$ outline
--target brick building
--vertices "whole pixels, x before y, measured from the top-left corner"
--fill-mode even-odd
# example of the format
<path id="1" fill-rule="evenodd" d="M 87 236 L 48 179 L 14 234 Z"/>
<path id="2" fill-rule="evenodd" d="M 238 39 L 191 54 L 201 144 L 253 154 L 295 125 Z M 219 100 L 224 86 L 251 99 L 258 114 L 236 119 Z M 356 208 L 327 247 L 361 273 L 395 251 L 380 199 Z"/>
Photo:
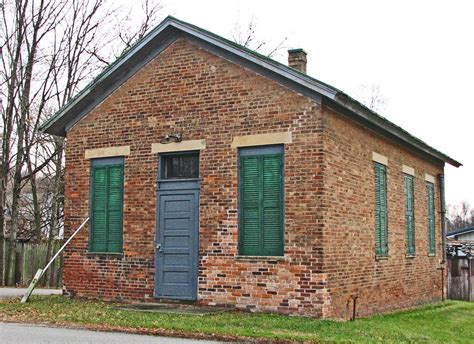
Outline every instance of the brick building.
<path id="1" fill-rule="evenodd" d="M 338 90 L 306 75 L 306 53 L 300 49 L 289 51 L 289 67 L 267 58 L 190 24 L 169 17 L 99 76 L 42 127 L 48 133 L 67 137 L 66 159 L 65 230 L 67 235 L 90 215 L 89 227 L 72 241 L 64 255 L 64 286 L 69 293 L 85 297 L 138 301 L 161 299 L 193 300 L 209 305 L 230 305 L 245 309 L 348 319 L 352 311 L 353 301 L 357 296 L 357 314 L 364 315 L 406 307 L 441 298 L 442 288 L 439 268 L 443 266 L 443 171 L 445 162 L 460 167 L 458 162 L 429 146 Z"/>

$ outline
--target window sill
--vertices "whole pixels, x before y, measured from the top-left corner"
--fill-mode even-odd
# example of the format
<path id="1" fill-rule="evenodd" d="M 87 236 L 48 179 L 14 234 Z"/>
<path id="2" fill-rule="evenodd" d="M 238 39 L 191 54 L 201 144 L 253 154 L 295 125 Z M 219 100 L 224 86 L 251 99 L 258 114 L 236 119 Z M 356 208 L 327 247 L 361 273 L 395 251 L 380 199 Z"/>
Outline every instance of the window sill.
<path id="1" fill-rule="evenodd" d="M 389 259 L 389 256 L 387 255 L 379 256 L 381 255 L 376 255 L 375 258 L 376 261 L 384 261 Z"/>
<path id="2" fill-rule="evenodd" d="M 429 257 L 434 257 L 437 255 L 433 253 L 429 253 L 428 256 Z"/>
<path id="3" fill-rule="evenodd" d="M 88 252 L 87 255 L 88 258 L 97 258 L 116 259 L 122 259 L 124 255 L 122 254 L 124 253 L 119 253 L 101 252 Z"/>
<path id="4" fill-rule="evenodd" d="M 236 258 L 234 259 L 241 261 L 262 261 L 271 262 L 284 261 L 286 257 L 282 256 L 252 256 L 238 255 L 234 257 Z"/>
<path id="5" fill-rule="evenodd" d="M 406 255 L 405 257 L 408 259 L 413 259 L 417 256 L 413 255 Z"/>
<path id="6" fill-rule="evenodd" d="M 201 178 L 160 178 L 156 181 L 161 182 L 178 182 L 176 181 L 183 182 L 193 182 L 197 181 L 200 182 L 201 180 Z"/>

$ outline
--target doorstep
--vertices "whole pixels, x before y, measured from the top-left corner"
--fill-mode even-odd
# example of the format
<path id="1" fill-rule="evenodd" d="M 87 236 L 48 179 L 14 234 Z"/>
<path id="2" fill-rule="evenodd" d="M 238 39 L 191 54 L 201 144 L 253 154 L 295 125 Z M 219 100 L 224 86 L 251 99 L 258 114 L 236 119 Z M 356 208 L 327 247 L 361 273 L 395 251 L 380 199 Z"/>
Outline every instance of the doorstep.
<path id="1" fill-rule="evenodd" d="M 232 310 L 232 308 L 215 307 L 211 307 L 194 305 L 175 303 L 176 302 L 170 303 L 161 302 L 157 303 L 135 304 L 124 305 L 118 306 L 117 309 L 130 311 L 147 312 L 168 314 L 189 315 L 202 315 L 200 316 L 226 312 Z"/>

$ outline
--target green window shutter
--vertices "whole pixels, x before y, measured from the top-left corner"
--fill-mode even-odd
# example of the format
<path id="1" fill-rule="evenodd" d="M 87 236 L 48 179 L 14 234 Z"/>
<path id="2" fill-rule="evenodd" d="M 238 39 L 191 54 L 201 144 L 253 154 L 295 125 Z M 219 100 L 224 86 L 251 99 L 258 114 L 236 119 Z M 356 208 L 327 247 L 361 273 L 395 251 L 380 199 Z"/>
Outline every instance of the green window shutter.
<path id="1" fill-rule="evenodd" d="M 263 154 L 259 155 L 240 156 L 240 190 L 239 195 L 240 199 L 239 212 L 239 254 L 245 255 L 281 256 L 284 252 L 283 225 L 283 197 L 282 154 Z"/>
<path id="2" fill-rule="evenodd" d="M 388 237 L 387 228 L 388 222 L 387 199 L 386 169 L 385 165 L 378 163 L 374 163 L 375 187 L 375 209 L 376 251 L 376 256 L 384 256 L 388 255 Z"/>
<path id="3" fill-rule="evenodd" d="M 123 163 L 116 163 L 116 159 L 110 161 L 115 164 L 107 164 L 107 160 L 95 166 L 91 166 L 91 231 L 89 248 L 91 252 L 105 252 L 118 253 L 122 252 L 123 222 Z"/>
<path id="4" fill-rule="evenodd" d="M 282 171 L 282 157 L 281 154 L 261 156 L 261 162 L 263 166 L 263 188 L 262 192 L 263 196 L 262 214 L 263 220 L 263 234 L 262 242 L 264 255 L 273 256 L 278 256 L 283 255 L 283 201 L 282 178 L 281 169 Z"/>
<path id="5" fill-rule="evenodd" d="M 118 165 L 109 167 L 108 172 L 109 179 L 108 196 L 108 220 L 107 243 L 107 252 L 111 252 L 118 253 L 122 252 L 122 242 L 123 232 L 122 234 L 123 227 L 122 223 L 123 219 L 123 165 Z"/>
<path id="6" fill-rule="evenodd" d="M 92 176 L 92 194 L 91 200 L 92 204 L 91 207 L 92 227 L 90 247 L 90 251 L 95 252 L 106 252 L 106 216 L 107 212 L 106 205 L 107 175 L 107 167 L 101 166 L 93 169 Z"/>
<path id="7" fill-rule="evenodd" d="M 260 231 L 262 224 L 260 213 L 260 192 L 261 188 L 260 184 L 260 163 L 258 156 L 241 156 L 240 161 L 241 175 L 240 180 L 241 185 L 240 190 L 240 245 L 240 254 L 245 255 L 260 255 L 260 250 L 261 235 Z"/>
<path id="8" fill-rule="evenodd" d="M 405 213 L 406 235 L 406 254 L 411 256 L 415 255 L 415 242 L 414 219 L 414 207 L 413 176 L 405 174 L 404 176 L 405 186 Z"/>
<path id="9" fill-rule="evenodd" d="M 431 182 L 427 182 L 427 189 L 428 221 L 428 246 L 429 254 L 435 254 L 436 250 L 435 243 L 435 217 L 434 194 L 434 186 Z"/>

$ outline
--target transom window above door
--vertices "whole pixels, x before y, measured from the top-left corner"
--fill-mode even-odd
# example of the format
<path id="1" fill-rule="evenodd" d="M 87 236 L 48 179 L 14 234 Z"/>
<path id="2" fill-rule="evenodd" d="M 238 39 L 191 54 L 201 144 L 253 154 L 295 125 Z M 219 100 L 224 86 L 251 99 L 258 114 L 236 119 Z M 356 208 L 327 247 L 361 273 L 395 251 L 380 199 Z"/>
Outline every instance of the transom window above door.
<path id="1" fill-rule="evenodd" d="M 195 153 L 185 153 L 167 154 L 161 156 L 161 179 L 192 179 L 199 178 L 199 153 L 197 152 Z"/>

